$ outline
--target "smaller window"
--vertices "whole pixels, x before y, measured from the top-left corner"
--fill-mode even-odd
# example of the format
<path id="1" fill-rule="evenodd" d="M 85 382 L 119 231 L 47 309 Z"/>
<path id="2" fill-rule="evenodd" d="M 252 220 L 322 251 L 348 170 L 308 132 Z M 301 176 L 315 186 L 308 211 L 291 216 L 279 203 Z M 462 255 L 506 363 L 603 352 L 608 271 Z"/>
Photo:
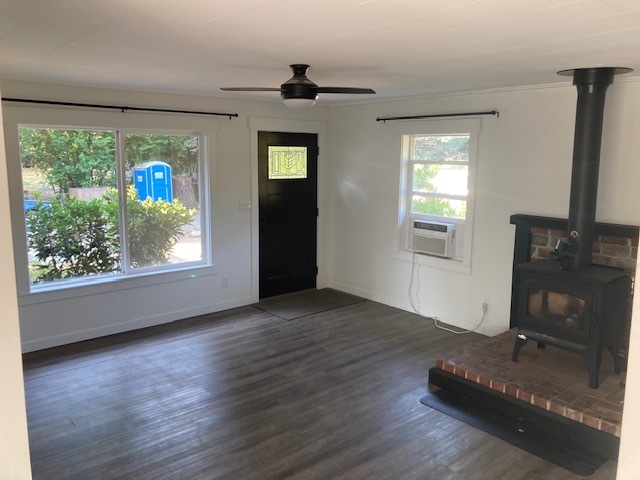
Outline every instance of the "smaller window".
<path id="1" fill-rule="evenodd" d="M 418 259 L 423 263 L 446 268 L 465 273 L 470 272 L 474 202 L 474 185 L 476 154 L 480 122 L 476 119 L 432 121 L 403 125 L 399 128 L 402 141 L 402 160 L 398 227 L 398 258 L 407 259 L 406 252 L 416 252 L 422 254 Z"/>

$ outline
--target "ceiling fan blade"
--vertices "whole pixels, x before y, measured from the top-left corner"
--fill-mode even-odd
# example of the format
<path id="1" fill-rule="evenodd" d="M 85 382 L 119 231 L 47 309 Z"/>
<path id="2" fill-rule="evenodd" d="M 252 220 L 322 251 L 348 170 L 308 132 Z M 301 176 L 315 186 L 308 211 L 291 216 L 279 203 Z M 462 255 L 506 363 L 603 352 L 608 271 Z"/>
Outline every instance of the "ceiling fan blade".
<path id="1" fill-rule="evenodd" d="M 369 88 L 362 88 L 340 87 L 318 87 L 317 90 L 318 93 L 326 93 L 349 94 L 375 94 L 376 92 Z"/>
<path id="2" fill-rule="evenodd" d="M 277 87 L 271 88 L 273 87 L 224 87 L 220 90 L 227 91 L 271 91 L 280 92 L 281 88 Z"/>

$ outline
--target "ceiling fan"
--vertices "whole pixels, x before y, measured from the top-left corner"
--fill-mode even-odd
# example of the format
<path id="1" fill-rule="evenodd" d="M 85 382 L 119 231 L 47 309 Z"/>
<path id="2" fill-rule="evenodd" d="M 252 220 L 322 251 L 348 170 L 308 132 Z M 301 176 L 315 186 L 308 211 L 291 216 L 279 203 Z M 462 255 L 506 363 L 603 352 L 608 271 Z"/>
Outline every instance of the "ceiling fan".
<path id="1" fill-rule="evenodd" d="M 306 75 L 309 65 L 303 64 L 293 64 L 289 66 L 293 72 L 293 77 L 282 84 L 279 88 L 263 87 L 230 87 L 220 88 L 224 91 L 279 91 L 285 104 L 293 108 L 306 107 L 313 106 L 316 102 L 319 93 L 354 94 L 376 94 L 374 90 L 367 88 L 337 87 L 321 87 L 308 79 Z"/>

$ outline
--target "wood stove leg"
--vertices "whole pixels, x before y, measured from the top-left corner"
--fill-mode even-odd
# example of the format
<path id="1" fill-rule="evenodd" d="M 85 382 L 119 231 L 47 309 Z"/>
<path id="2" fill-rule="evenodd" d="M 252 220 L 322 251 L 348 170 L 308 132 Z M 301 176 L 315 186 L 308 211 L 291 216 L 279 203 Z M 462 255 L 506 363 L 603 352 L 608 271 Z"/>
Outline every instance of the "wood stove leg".
<path id="1" fill-rule="evenodd" d="M 626 359 L 618 353 L 619 347 L 615 345 L 607 347 L 613 357 L 614 365 L 614 370 L 617 375 L 625 371 L 626 371 Z"/>
<path id="2" fill-rule="evenodd" d="M 527 339 L 525 335 L 519 334 L 518 334 L 515 341 L 514 350 L 512 356 L 512 361 L 517 363 L 518 361 L 518 355 L 520 350 L 523 346 L 527 344 Z"/>
<path id="3" fill-rule="evenodd" d="M 596 348 L 594 349 L 589 349 L 582 352 L 582 356 L 587 368 L 589 376 L 589 387 L 597 390 L 599 383 L 599 372 L 601 363 L 602 355 L 602 348 Z"/>

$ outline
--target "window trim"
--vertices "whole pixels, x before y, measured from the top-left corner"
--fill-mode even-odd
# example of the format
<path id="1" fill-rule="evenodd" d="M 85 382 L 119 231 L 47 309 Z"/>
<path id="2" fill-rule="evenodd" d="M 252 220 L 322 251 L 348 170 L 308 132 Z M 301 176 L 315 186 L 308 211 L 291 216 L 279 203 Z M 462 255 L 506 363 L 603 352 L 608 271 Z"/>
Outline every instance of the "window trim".
<path id="1" fill-rule="evenodd" d="M 475 201 L 475 185 L 476 169 L 478 158 L 477 151 L 480 128 L 480 118 L 468 118 L 464 119 L 434 119 L 425 121 L 400 123 L 395 126 L 398 137 L 401 151 L 400 160 L 400 167 L 398 217 L 396 243 L 392 256 L 396 259 L 412 262 L 416 260 L 419 264 L 469 274 L 471 270 L 471 254 Z M 469 147 L 467 210 L 465 219 L 411 213 L 412 185 L 411 137 L 418 135 L 453 135 L 456 134 L 470 134 Z M 456 225 L 459 230 L 463 229 L 463 239 L 459 245 L 460 257 L 448 258 L 426 255 L 414 255 L 413 251 L 409 249 L 410 230 L 413 219 L 423 219 L 449 223 Z"/>
<path id="2" fill-rule="evenodd" d="M 22 182 L 11 182 L 10 193 L 13 237 L 19 304 L 24 305 L 110 292 L 124 289 L 155 285 L 218 274 L 212 245 L 216 244 L 211 226 L 216 216 L 215 190 L 212 175 L 215 168 L 215 152 L 213 148 L 218 127 L 216 119 L 177 115 L 161 115 L 132 113 L 96 112 L 46 107 L 5 106 L 5 136 L 10 178 L 21 179 L 18 128 L 22 126 L 46 126 L 52 128 L 108 129 L 122 132 L 149 133 L 200 134 L 203 142 L 200 165 L 200 181 L 203 188 L 200 210 L 202 222 L 202 262 L 186 262 L 174 265 L 135 269 L 133 273 L 93 277 L 89 280 L 80 279 L 34 287 L 29 283 L 26 238 L 26 225 L 24 221 Z"/>

